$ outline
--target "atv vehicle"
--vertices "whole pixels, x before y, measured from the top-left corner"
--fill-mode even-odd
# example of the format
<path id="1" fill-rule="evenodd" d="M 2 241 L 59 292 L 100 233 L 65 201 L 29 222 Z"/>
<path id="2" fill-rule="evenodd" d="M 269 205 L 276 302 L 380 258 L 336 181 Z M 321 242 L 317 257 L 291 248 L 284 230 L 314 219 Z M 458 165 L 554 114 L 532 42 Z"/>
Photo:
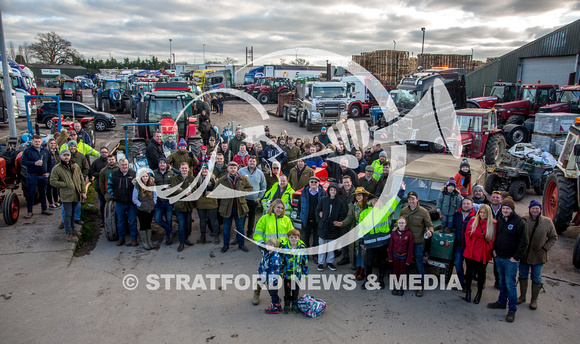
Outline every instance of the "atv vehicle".
<path id="1" fill-rule="evenodd" d="M 61 81 L 60 86 L 59 96 L 60 100 L 69 100 L 82 102 L 83 97 L 82 96 L 82 89 L 77 81 L 70 79 L 66 79 Z"/>
<path id="2" fill-rule="evenodd" d="M 130 113 L 130 107 L 131 103 L 128 85 L 125 81 L 114 79 L 100 79 L 98 85 L 98 87 L 94 94 L 95 104 L 95 108 L 104 112 L 110 112 L 113 108 L 124 113 Z"/>
<path id="3" fill-rule="evenodd" d="M 491 195 L 493 191 L 499 190 L 502 191 L 508 191 L 510 195 L 515 201 L 519 201 L 524 198 L 527 189 L 533 188 L 537 195 L 542 195 L 548 175 L 553 171 L 552 167 L 539 163 L 534 163 L 530 158 L 528 161 L 520 160 L 512 166 L 505 166 L 501 165 L 491 166 L 487 167 L 488 175 L 485 187 L 486 192 Z"/>

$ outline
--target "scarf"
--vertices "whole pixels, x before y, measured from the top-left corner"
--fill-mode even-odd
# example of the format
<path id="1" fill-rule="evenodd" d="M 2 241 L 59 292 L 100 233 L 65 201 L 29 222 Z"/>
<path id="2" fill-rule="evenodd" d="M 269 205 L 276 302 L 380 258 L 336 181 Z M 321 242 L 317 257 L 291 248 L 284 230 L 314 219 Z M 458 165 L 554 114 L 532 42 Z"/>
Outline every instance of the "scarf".
<path id="1" fill-rule="evenodd" d="M 470 170 L 467 172 L 465 172 L 461 170 L 459 170 L 459 174 L 464 177 L 464 182 L 463 186 L 466 186 L 470 184 L 471 182 L 471 170 Z"/>

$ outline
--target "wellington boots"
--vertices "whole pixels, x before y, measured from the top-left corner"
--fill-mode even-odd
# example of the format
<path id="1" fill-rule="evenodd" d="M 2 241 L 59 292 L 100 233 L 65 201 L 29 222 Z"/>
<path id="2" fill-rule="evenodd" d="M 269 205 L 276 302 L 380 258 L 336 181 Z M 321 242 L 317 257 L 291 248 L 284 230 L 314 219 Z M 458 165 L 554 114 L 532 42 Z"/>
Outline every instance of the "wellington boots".
<path id="1" fill-rule="evenodd" d="M 471 288 L 467 288 L 466 290 L 466 294 L 465 295 L 464 300 L 469 303 L 470 301 L 471 303 L 471 295 L 472 293 Z"/>
<path id="2" fill-rule="evenodd" d="M 256 290 L 254 290 L 254 296 L 253 294 L 252 304 L 254 305 L 258 305 L 259 303 L 259 299 L 261 290 L 261 286 L 259 285 L 257 285 L 256 288 Z"/>
<path id="3" fill-rule="evenodd" d="M 518 298 L 517 303 L 520 304 L 527 302 L 526 301 L 526 295 L 528 288 L 528 279 L 519 279 L 520 289 L 520 295 Z"/>
<path id="4" fill-rule="evenodd" d="M 143 247 L 147 250 L 150 250 L 151 248 L 148 243 L 147 240 L 146 230 L 140 230 L 139 232 L 139 236 L 142 242 Z"/>
<path id="5" fill-rule="evenodd" d="M 152 229 L 147 229 L 146 232 L 147 242 L 149 246 L 152 249 L 156 247 L 152 241 Z"/>
<path id="6" fill-rule="evenodd" d="M 537 300 L 543 284 L 540 284 L 532 283 L 532 293 L 531 302 L 529 308 L 532 310 L 536 310 L 537 308 Z"/>

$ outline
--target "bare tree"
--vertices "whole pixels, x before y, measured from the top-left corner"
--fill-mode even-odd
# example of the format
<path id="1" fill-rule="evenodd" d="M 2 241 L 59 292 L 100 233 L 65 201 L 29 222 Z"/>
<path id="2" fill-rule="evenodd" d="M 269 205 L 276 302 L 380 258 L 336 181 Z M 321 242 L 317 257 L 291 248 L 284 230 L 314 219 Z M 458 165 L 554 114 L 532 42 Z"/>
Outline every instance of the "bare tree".
<path id="1" fill-rule="evenodd" d="M 73 58 L 81 56 L 72 46 L 71 42 L 60 36 L 54 32 L 50 32 L 48 33 L 38 33 L 35 38 L 36 38 L 37 42 L 30 45 L 30 49 L 33 51 L 33 55 L 38 58 L 41 62 L 49 64 L 61 64 L 72 63 Z"/>
<path id="2" fill-rule="evenodd" d="M 280 59 L 280 65 L 287 65 L 286 60 L 287 59 L 281 58 Z"/>
<path id="3" fill-rule="evenodd" d="M 14 41 L 10 41 L 8 45 L 8 54 L 9 58 L 15 60 L 16 56 L 16 51 L 15 46 L 13 42 Z"/>
<path id="4" fill-rule="evenodd" d="M 289 63 L 291 64 L 289 65 L 300 66 L 309 66 L 310 64 L 310 62 L 302 58 L 297 58 Z"/>
<path id="5" fill-rule="evenodd" d="M 17 55 L 23 56 L 22 57 L 25 62 L 23 64 L 29 63 L 31 59 L 33 53 L 30 47 L 30 43 L 29 45 L 27 42 L 24 42 L 24 43 L 18 46 L 18 51 Z"/>
<path id="6" fill-rule="evenodd" d="M 238 60 L 232 57 L 226 57 L 223 62 L 224 65 L 232 65 L 236 63 L 237 61 Z"/>

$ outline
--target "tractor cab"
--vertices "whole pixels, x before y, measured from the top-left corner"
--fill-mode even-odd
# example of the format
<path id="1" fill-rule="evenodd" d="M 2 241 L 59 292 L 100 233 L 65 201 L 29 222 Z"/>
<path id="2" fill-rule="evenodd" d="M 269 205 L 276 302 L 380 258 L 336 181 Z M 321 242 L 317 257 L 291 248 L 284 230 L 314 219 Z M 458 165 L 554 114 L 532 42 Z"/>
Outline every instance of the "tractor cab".
<path id="1" fill-rule="evenodd" d="M 78 101 L 82 102 L 82 92 L 81 88 L 79 84 L 76 80 L 69 79 L 61 80 L 59 96 L 60 100 L 67 100 Z"/>
<path id="2" fill-rule="evenodd" d="M 569 85 L 567 86 L 563 86 L 559 91 L 558 102 L 554 104 L 551 104 L 543 106 L 538 110 L 538 113 L 554 113 L 559 112 L 580 113 L 579 101 L 580 97 L 580 85 Z"/>
<path id="3" fill-rule="evenodd" d="M 475 102 L 482 108 L 492 108 L 495 104 L 500 103 L 510 102 L 518 99 L 519 84 L 513 83 L 503 82 L 495 82 L 492 88 L 489 96 L 478 97 L 474 98 L 470 98 L 470 100 Z"/>
<path id="4" fill-rule="evenodd" d="M 556 89 L 558 89 L 558 85 L 540 84 L 527 84 L 521 86 L 519 94 L 518 100 L 495 105 L 495 109 L 498 110 L 498 116 L 501 122 L 508 124 L 523 124 L 529 115 L 533 115 L 543 106 L 555 103 L 556 101 Z"/>

